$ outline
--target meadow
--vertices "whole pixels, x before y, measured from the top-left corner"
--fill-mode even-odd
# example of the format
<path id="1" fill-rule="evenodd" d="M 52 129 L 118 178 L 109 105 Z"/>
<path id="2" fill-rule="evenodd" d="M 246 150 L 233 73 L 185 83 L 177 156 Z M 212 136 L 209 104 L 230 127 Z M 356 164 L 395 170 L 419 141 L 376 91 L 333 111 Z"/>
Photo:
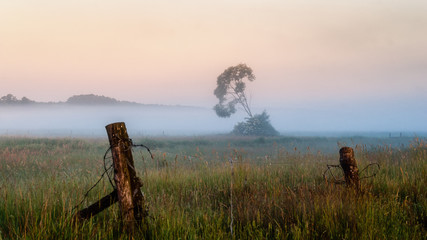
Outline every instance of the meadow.
<path id="1" fill-rule="evenodd" d="M 342 138 L 299 137 L 253 138 L 246 137 L 211 136 L 207 137 L 149 137 L 134 139 L 134 144 L 144 144 L 153 150 L 154 159 L 142 148 L 133 149 L 136 170 L 144 185 L 142 189 L 149 204 L 148 231 L 137 231 L 133 237 L 122 231 L 118 203 L 86 221 L 74 221 L 72 217 L 75 212 L 110 193 L 113 189 L 106 174 L 85 198 L 86 193 L 100 178 L 104 171 L 104 154 L 108 148 L 108 138 L 84 139 L 58 138 L 0 137 L 0 239 L 216 239 L 427 239 L 427 144 L 424 139 L 412 138 L 370 138 L 364 137 Z M 380 163 L 380 169 L 367 169 L 361 175 L 369 176 L 373 170 L 377 173 L 375 177 L 362 179 L 362 193 L 357 193 L 341 184 L 335 184 L 329 172 L 326 181 L 323 175 L 327 164 L 339 164 L 338 149 L 343 146 L 349 146 L 354 148 L 360 170 L 372 162 Z M 339 169 L 332 169 L 334 176 L 343 177 Z"/>

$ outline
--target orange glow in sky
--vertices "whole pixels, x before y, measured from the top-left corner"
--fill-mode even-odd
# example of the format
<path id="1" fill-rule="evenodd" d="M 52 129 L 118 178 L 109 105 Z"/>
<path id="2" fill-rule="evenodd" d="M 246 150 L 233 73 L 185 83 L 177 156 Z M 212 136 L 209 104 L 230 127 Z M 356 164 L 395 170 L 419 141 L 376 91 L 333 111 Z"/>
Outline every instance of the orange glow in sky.
<path id="1" fill-rule="evenodd" d="M 182 1 L 92 0 L 62 1 L 46 0 L 0 1 L 0 97 L 10 93 L 20 98 L 24 96 L 37 101 L 63 101 L 75 94 L 92 93 L 140 103 L 179 104 L 212 107 L 217 101 L 213 93 L 216 86 L 216 77 L 229 66 L 245 63 L 253 69 L 257 79 L 247 86 L 254 106 L 279 106 L 305 101 L 362 101 L 393 98 L 422 98 L 427 91 L 427 1 L 383 1 L 377 0 L 347 1 L 325 0 L 281 1 L 277 0 L 255 1 L 206 1 L 186 0 Z"/>

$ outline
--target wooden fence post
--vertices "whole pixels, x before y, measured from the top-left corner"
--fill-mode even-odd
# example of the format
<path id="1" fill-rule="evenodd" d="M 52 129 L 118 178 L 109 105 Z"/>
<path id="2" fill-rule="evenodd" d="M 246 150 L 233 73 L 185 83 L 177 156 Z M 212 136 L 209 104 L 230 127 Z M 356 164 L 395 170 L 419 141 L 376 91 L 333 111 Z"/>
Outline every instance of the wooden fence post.
<path id="1" fill-rule="evenodd" d="M 340 164 L 344 172 L 346 184 L 348 187 L 352 187 L 356 189 L 358 192 L 360 189 L 360 185 L 359 172 L 354 154 L 354 150 L 350 147 L 342 147 L 339 152 L 340 154 Z"/>
<path id="2" fill-rule="evenodd" d="M 108 136 L 112 154 L 114 170 L 114 180 L 116 185 L 117 193 L 122 219 L 124 222 L 126 229 L 132 232 L 135 230 L 136 223 L 141 226 L 141 224 L 147 225 L 144 221 L 147 214 L 144 197 L 140 189 L 142 186 L 142 182 L 136 175 L 132 153 L 132 143 L 128 136 L 125 123 L 121 122 L 106 125 L 106 129 Z"/>

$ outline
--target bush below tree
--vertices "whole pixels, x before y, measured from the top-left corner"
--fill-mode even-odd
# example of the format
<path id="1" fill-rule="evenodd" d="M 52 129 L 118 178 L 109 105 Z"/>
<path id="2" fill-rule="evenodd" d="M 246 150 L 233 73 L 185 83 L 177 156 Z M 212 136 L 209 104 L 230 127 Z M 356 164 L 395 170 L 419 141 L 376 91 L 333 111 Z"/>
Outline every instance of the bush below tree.
<path id="1" fill-rule="evenodd" d="M 279 132 L 272 126 L 269 119 L 269 115 L 268 115 L 265 110 L 262 114 L 256 114 L 252 117 L 246 118 L 246 122 L 240 122 L 236 124 L 232 132 L 232 134 L 242 136 L 278 136 Z"/>

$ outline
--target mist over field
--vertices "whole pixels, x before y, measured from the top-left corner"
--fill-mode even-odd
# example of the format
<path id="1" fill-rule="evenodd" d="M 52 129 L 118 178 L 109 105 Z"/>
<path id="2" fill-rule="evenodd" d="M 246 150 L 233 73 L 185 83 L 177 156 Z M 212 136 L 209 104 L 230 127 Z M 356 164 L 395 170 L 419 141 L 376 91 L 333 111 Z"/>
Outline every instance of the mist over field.
<path id="1" fill-rule="evenodd" d="M 0 107 L 0 124 L 1 134 L 34 135 L 79 136 L 105 136 L 105 126 L 114 122 L 125 122 L 131 135 L 186 135 L 223 133 L 229 131 L 238 120 L 237 116 L 223 121 L 219 121 L 214 112 L 209 109 L 190 107 L 172 107 L 126 106 L 83 106 L 56 105 L 52 106 L 36 106 Z"/>
<path id="2" fill-rule="evenodd" d="M 130 0 L 114 1 L 0 0 L 0 239 L 296 239 L 427 239 L 427 0 L 270 1 Z M 125 122 L 130 141 L 114 127 L 110 143 L 105 126 L 118 122 Z"/>
<path id="3" fill-rule="evenodd" d="M 182 136 L 221 134 L 229 133 L 237 122 L 245 121 L 245 115 L 241 110 L 229 118 L 219 118 L 211 108 L 205 107 L 132 105 L 82 105 L 60 104 L 36 104 L 24 106 L 0 106 L 0 135 L 79 137 L 105 137 L 105 126 L 114 122 L 125 122 L 131 136 L 162 136 Z M 272 124 L 282 135 L 303 136 L 341 136 L 358 135 L 381 136 L 387 137 L 391 135 L 398 136 L 401 132 L 406 136 L 420 136 L 427 132 L 425 121 L 427 117 L 427 112 L 422 106 L 390 104 L 355 105 L 319 103 L 315 105 L 306 105 L 299 103 L 289 107 L 254 108 L 254 113 L 260 113 L 265 109 L 269 115 Z"/>

